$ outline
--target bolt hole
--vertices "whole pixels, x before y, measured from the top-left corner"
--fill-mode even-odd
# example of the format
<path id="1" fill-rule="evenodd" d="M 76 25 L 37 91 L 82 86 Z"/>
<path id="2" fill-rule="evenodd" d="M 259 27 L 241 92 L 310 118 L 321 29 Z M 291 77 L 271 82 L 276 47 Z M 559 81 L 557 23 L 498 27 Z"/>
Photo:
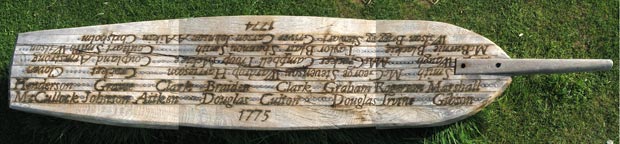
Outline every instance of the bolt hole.
<path id="1" fill-rule="evenodd" d="M 497 63 L 494 65 L 498 68 L 501 67 L 501 63 Z"/>
<path id="2" fill-rule="evenodd" d="M 465 68 L 466 66 L 463 62 L 461 65 L 461 68 Z"/>

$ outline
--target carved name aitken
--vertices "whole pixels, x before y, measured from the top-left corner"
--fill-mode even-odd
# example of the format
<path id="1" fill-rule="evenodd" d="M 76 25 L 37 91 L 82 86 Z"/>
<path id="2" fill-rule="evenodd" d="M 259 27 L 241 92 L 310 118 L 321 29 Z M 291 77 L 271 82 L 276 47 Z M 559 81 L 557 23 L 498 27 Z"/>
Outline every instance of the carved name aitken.
<path id="1" fill-rule="evenodd" d="M 445 23 L 426 21 L 381 21 L 312 17 L 264 16 L 241 16 L 237 17 L 218 17 L 152 21 L 24 33 L 20 34 L 16 46 L 10 80 L 11 106 L 16 109 L 70 116 L 75 119 L 134 126 L 173 126 L 180 125 L 219 128 L 250 129 L 308 129 L 365 126 L 429 126 L 446 124 L 465 118 L 494 100 L 510 82 L 510 77 L 482 75 L 454 75 L 455 59 L 470 59 L 509 58 L 498 46 L 484 37 L 462 28 Z"/>

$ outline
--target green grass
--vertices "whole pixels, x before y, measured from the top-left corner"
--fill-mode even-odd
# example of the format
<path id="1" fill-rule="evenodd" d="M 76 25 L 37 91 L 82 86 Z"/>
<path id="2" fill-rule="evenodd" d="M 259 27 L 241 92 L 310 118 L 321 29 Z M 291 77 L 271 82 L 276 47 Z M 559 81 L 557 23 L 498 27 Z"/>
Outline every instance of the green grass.
<path id="1" fill-rule="evenodd" d="M 156 143 L 200 142 L 205 143 L 447 143 L 538 143 L 544 142 L 563 143 L 603 143 L 609 139 L 619 144 L 619 73 L 618 68 L 619 36 L 619 2 L 614 0 L 558 1 L 467 1 L 442 0 L 433 5 L 426 1 L 388 1 L 374 0 L 332 1 L 328 0 L 308 2 L 302 1 L 221 1 L 205 2 L 188 0 L 183 2 L 143 1 L 116 2 L 110 1 L 105 5 L 104 1 L 82 2 L 60 1 L 43 1 L 1 2 L 0 9 L 0 77 L 1 81 L 0 93 L 5 94 L 0 100 L 0 143 L 109 143 L 113 142 Z M 369 19 L 409 19 L 438 21 L 450 23 L 472 30 L 488 38 L 504 49 L 513 58 L 572 58 L 613 59 L 615 65 L 611 71 L 586 73 L 516 76 L 507 91 L 493 103 L 477 114 L 465 120 L 447 126 L 428 128 L 411 128 L 380 130 L 369 128 L 311 131 L 251 131 L 193 128 L 182 128 L 178 130 L 162 130 L 121 127 L 93 124 L 16 111 L 8 108 L 8 69 L 16 38 L 18 33 L 40 30 L 141 21 L 228 15 L 291 15 L 337 17 Z"/>

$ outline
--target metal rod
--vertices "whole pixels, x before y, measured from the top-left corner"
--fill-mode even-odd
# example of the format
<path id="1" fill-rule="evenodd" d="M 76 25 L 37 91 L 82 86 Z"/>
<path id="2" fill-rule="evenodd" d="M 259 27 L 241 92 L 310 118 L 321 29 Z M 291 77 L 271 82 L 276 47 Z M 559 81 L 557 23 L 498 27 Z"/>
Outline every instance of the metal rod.
<path id="1" fill-rule="evenodd" d="M 613 65 L 613 61 L 609 59 L 456 59 L 455 74 L 460 75 L 473 74 L 496 75 L 511 75 L 534 74 L 566 73 L 574 72 L 602 71 L 611 69 Z"/>

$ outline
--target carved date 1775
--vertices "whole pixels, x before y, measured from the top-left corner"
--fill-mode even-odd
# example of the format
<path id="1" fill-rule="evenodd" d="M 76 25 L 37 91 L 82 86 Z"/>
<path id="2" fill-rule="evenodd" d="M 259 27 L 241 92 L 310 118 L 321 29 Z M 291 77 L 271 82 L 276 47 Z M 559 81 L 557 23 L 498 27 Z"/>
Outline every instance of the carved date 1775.
<path id="1" fill-rule="evenodd" d="M 88 27 L 70 32 L 62 31 L 55 35 L 53 31 L 43 35 L 25 34 L 18 40 L 11 73 L 11 102 L 27 105 L 62 106 L 66 109 L 81 109 L 66 113 L 80 115 L 90 107 L 102 106 L 97 109 L 109 109 L 115 106 L 123 107 L 127 116 L 116 119 L 140 120 L 132 115 L 147 115 L 127 107 L 150 109 L 157 106 L 179 106 L 176 120 L 182 124 L 210 127 L 232 127 L 264 129 L 326 127 L 371 124 L 397 125 L 402 122 L 411 125 L 422 125 L 446 119 L 454 119 L 451 115 L 471 113 L 492 100 L 511 80 L 507 76 L 454 75 L 455 59 L 475 59 L 508 58 L 496 45 L 474 33 L 448 24 L 422 21 L 398 22 L 382 25 L 376 21 L 307 17 L 234 17 L 226 24 L 226 17 L 179 20 L 177 25 L 169 21 L 133 23 L 102 28 Z M 171 111 L 164 111 L 154 115 L 165 115 Z M 177 30 L 167 30 L 164 23 Z M 106 110 L 94 110 L 95 114 Z"/>

